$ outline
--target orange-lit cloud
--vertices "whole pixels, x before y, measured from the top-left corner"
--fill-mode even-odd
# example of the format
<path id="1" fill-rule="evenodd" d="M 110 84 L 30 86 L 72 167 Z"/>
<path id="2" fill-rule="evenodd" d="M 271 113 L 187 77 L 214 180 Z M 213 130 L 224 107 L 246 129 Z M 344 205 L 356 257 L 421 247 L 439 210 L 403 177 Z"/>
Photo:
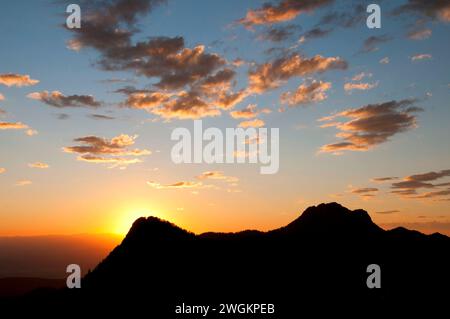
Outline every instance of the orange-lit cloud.
<path id="1" fill-rule="evenodd" d="M 290 106 L 306 105 L 307 104 L 319 102 L 325 100 L 327 97 L 326 93 L 331 87 L 331 82 L 313 81 L 311 83 L 307 83 L 299 85 L 297 89 L 293 92 L 286 92 L 281 95 L 281 102 Z"/>
<path id="2" fill-rule="evenodd" d="M 369 90 L 378 86 L 378 82 L 370 83 L 363 83 L 365 82 L 355 83 L 349 82 L 344 84 L 344 89 L 345 91 L 360 90 Z"/>
<path id="3" fill-rule="evenodd" d="M 397 101 L 393 100 L 388 102 L 367 105 L 359 108 L 345 110 L 337 114 L 320 119 L 320 121 L 334 121 L 321 126 L 324 127 L 336 127 L 340 132 L 336 134 L 336 137 L 341 138 L 341 142 L 325 145 L 321 147 L 320 151 L 337 153 L 348 150 L 355 151 L 365 151 L 389 140 L 389 138 L 401 132 L 404 132 L 416 127 L 416 117 L 414 113 L 423 110 L 414 106 L 414 100 L 403 100 Z M 338 118 L 346 118 L 350 120 L 345 122 L 337 121 Z"/>
<path id="4" fill-rule="evenodd" d="M 183 189 L 190 188 L 188 189 L 195 188 L 204 188 L 209 186 L 204 184 L 200 182 L 182 181 L 171 184 L 164 185 L 153 181 L 148 181 L 147 184 L 148 185 L 153 188 L 158 189 Z"/>
<path id="5" fill-rule="evenodd" d="M 279 87 L 283 82 L 288 80 L 293 77 L 299 76 L 303 76 L 315 73 L 320 73 L 334 69 L 347 69 L 347 62 L 338 57 L 324 57 L 320 55 L 317 55 L 311 58 L 307 58 L 299 55 L 300 54 L 291 54 L 257 66 L 249 71 L 249 90 L 253 93 L 262 93 L 268 90 Z"/>
<path id="6" fill-rule="evenodd" d="M 27 129 L 28 127 L 27 125 L 20 122 L 0 122 L 0 130 L 18 129 Z"/>
<path id="7" fill-rule="evenodd" d="M 252 120 L 244 121 L 240 123 L 239 122 L 239 127 L 246 128 L 253 127 L 255 128 L 262 127 L 266 124 L 265 123 L 263 120 L 259 119 L 254 119 Z"/>
<path id="8" fill-rule="evenodd" d="M 27 86 L 31 86 L 36 84 L 40 82 L 39 81 L 34 79 L 31 79 L 29 75 L 25 75 L 9 73 L 5 73 L 7 74 L 0 74 L 0 84 L 2 84 L 9 87 L 14 86 L 18 87 Z"/>
<path id="9" fill-rule="evenodd" d="M 223 180 L 230 183 L 235 183 L 239 181 L 239 178 L 232 176 L 227 176 L 221 171 L 206 171 L 196 177 L 198 179 L 203 180 L 207 179 L 216 180 Z"/>
<path id="10" fill-rule="evenodd" d="M 266 108 L 259 110 L 257 110 L 257 105 L 255 104 L 249 104 L 243 109 L 230 112 L 230 116 L 235 119 L 252 119 L 262 113 L 267 114 L 271 113 L 271 110 Z"/>
<path id="11" fill-rule="evenodd" d="M 135 141 L 138 135 L 130 136 L 122 133 L 121 135 L 114 137 L 110 140 L 94 136 L 87 136 L 74 139 L 75 142 L 81 143 L 82 145 L 66 147 L 63 148 L 64 152 L 82 154 L 76 159 L 83 161 L 94 163 L 108 163 L 113 165 L 110 167 L 123 167 L 127 165 L 141 162 L 141 160 L 135 157 L 152 154 L 149 150 L 143 149 L 130 149 L 129 147 L 135 144 Z M 122 158 L 125 156 L 133 157 L 131 158 Z"/>
<path id="12" fill-rule="evenodd" d="M 40 162 L 36 162 L 34 163 L 30 163 L 27 165 L 31 168 L 45 169 L 49 168 L 49 165 L 45 163 Z"/>
<path id="13" fill-rule="evenodd" d="M 333 0 L 305 0 L 301 1 L 295 0 L 282 0 L 276 5 L 269 3 L 264 4 L 261 8 L 250 10 L 247 12 L 246 17 L 239 20 L 238 22 L 249 28 L 255 25 L 262 25 L 273 24 L 292 20 L 302 13 L 311 12 L 318 8 L 329 4 L 333 2 Z"/>
<path id="14" fill-rule="evenodd" d="M 97 101 L 92 95 L 69 95 L 67 96 L 58 91 L 54 91 L 50 92 L 46 91 L 40 92 L 34 92 L 27 95 L 28 98 L 32 99 L 39 100 L 46 104 L 57 108 L 72 107 L 89 107 L 96 108 L 101 106 L 101 102 Z"/>
<path id="15" fill-rule="evenodd" d="M 1 167 L 0 168 L 0 174 L 2 174 L 6 172 L 6 169 Z"/>

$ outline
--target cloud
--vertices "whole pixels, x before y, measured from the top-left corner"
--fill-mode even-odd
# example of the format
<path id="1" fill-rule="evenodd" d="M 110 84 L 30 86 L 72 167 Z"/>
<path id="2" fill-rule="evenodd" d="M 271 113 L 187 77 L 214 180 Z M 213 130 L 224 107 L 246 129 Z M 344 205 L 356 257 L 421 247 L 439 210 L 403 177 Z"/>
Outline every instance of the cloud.
<path id="1" fill-rule="evenodd" d="M 354 188 L 349 191 L 353 194 L 359 195 L 360 197 L 364 199 L 368 199 L 374 197 L 375 197 L 379 190 L 378 188 Z"/>
<path id="2" fill-rule="evenodd" d="M 394 10 L 394 14 L 413 13 L 423 16 L 433 20 L 439 20 L 443 22 L 450 22 L 450 4 L 448 1 L 444 0 L 431 1 L 427 0 L 409 0 L 406 4 L 400 6 Z"/>
<path id="3" fill-rule="evenodd" d="M 112 120 L 116 118 L 113 117 L 100 114 L 89 114 L 89 117 L 96 120 Z"/>
<path id="4" fill-rule="evenodd" d="M 255 128 L 262 127 L 266 124 L 265 123 L 263 120 L 257 119 L 252 119 L 254 120 L 244 121 L 240 123 L 239 122 L 239 127 L 244 128 L 253 127 Z"/>
<path id="5" fill-rule="evenodd" d="M 100 52 L 100 58 L 96 64 L 102 69 L 109 71 L 129 71 L 139 76 L 144 76 L 152 79 L 152 90 L 144 90 L 133 92 L 121 91 L 127 96 L 127 100 L 121 104 L 133 108 L 143 108 L 154 114 L 167 119 L 175 118 L 188 119 L 221 115 L 220 109 L 229 109 L 247 97 L 244 90 L 233 91 L 235 74 L 233 63 L 215 53 L 206 52 L 204 45 L 198 45 L 192 48 L 186 48 L 183 37 L 151 37 L 144 41 L 133 41 L 134 36 L 140 31 L 137 24 L 139 18 L 147 14 L 164 1 L 141 0 L 136 2 L 117 0 L 102 5 L 96 4 L 87 7 L 82 28 L 69 30 L 75 35 L 71 41 L 81 48 L 90 47 Z"/>
<path id="6" fill-rule="evenodd" d="M 27 86 L 31 86 L 36 84 L 40 82 L 39 81 L 34 79 L 31 79 L 29 75 L 25 75 L 9 73 L 4 73 L 6 74 L 0 74 L 0 84 L 2 84 L 9 87 L 14 86 L 18 87 Z"/>
<path id="7" fill-rule="evenodd" d="M 332 29 L 324 29 L 320 27 L 315 27 L 306 32 L 302 35 L 303 40 L 301 41 L 305 41 L 307 40 L 321 38 L 326 36 L 332 32 Z"/>
<path id="8" fill-rule="evenodd" d="M 313 81 L 308 83 L 300 84 L 294 92 L 286 92 L 281 95 L 281 100 L 283 104 L 287 104 L 290 106 L 294 106 L 305 105 L 322 101 L 327 98 L 326 92 L 331 88 L 331 82 L 327 82 L 317 81 Z"/>
<path id="9" fill-rule="evenodd" d="M 255 104 L 248 104 L 244 109 L 232 111 L 230 112 L 230 116 L 235 119 L 252 119 L 258 116 L 258 115 L 262 113 L 266 114 L 271 113 L 271 110 L 266 108 L 259 110 L 257 110 L 257 105 Z"/>
<path id="10" fill-rule="evenodd" d="M 208 187 L 208 185 L 204 185 L 202 182 L 182 181 L 171 184 L 165 185 L 152 181 L 147 181 L 147 185 L 148 185 L 153 188 L 158 189 L 186 189 L 199 188 L 203 188 Z"/>
<path id="11" fill-rule="evenodd" d="M 293 77 L 303 76 L 318 73 L 322 73 L 329 70 L 336 69 L 340 69 L 342 70 L 347 68 L 347 62 L 338 57 L 329 57 L 327 58 L 320 55 L 317 55 L 311 58 L 307 58 L 297 54 L 290 54 L 257 66 L 249 71 L 249 90 L 253 93 L 262 93 L 268 90 L 276 88 L 286 81 Z"/>
<path id="12" fill-rule="evenodd" d="M 369 73 L 361 72 L 353 76 L 351 80 L 354 81 L 360 81 L 364 79 L 365 78 L 371 78 L 373 76 L 372 73 Z"/>
<path id="13" fill-rule="evenodd" d="M 38 131 L 33 129 L 27 129 L 25 133 L 26 133 L 27 136 L 33 136 L 38 134 Z"/>
<path id="14" fill-rule="evenodd" d="M 408 38 L 414 40 L 423 40 L 429 38 L 432 34 L 432 30 L 427 28 L 423 28 L 419 29 L 415 29 L 408 32 Z"/>
<path id="15" fill-rule="evenodd" d="M 432 57 L 432 55 L 430 54 L 419 54 L 415 55 L 411 57 L 411 61 L 418 61 L 422 60 L 431 59 Z"/>
<path id="16" fill-rule="evenodd" d="M 28 127 L 27 125 L 20 122 L 0 122 L 0 130 L 18 129 L 27 129 Z"/>
<path id="17" fill-rule="evenodd" d="M 398 182 L 392 183 L 391 188 L 392 189 L 391 193 L 396 194 L 405 198 L 416 199 L 441 198 L 444 196 L 450 195 L 450 182 L 438 183 L 432 183 L 435 181 L 446 177 L 450 177 L 450 169 L 448 169 L 435 172 L 435 171 L 407 176 Z M 438 189 L 428 192 L 418 193 L 418 189 Z"/>
<path id="18" fill-rule="evenodd" d="M 344 84 L 344 90 L 348 92 L 348 91 L 357 90 L 369 90 L 374 88 L 377 87 L 379 82 L 377 81 L 378 82 L 368 83 L 361 82 L 359 83 L 355 83 L 349 82 Z"/>
<path id="19" fill-rule="evenodd" d="M 302 1 L 294 0 L 283 0 L 275 4 L 269 3 L 265 3 L 262 7 L 248 11 L 245 18 L 238 20 L 238 23 L 242 24 L 248 28 L 250 28 L 255 25 L 268 25 L 292 20 L 302 13 L 306 13 L 314 11 L 314 10 L 334 2 L 331 0 L 306 0 Z"/>
<path id="20" fill-rule="evenodd" d="M 367 38 L 366 39 L 363 44 L 363 46 L 360 52 L 365 53 L 376 51 L 378 50 L 378 45 L 389 41 L 393 39 L 392 38 L 386 35 L 382 35 L 380 36 L 371 36 Z"/>
<path id="21" fill-rule="evenodd" d="M 214 180 L 223 180 L 229 183 L 237 183 L 239 180 L 239 178 L 232 176 L 227 176 L 221 171 L 206 171 L 196 177 L 198 179 L 203 180 L 207 179 Z"/>
<path id="22" fill-rule="evenodd" d="M 356 194 L 365 194 L 369 193 L 378 192 L 378 189 L 376 188 L 355 188 L 357 189 L 353 189 L 352 188 L 351 193 Z"/>
<path id="23" fill-rule="evenodd" d="M 65 120 L 70 118 L 71 117 L 67 114 L 63 113 L 57 113 L 59 114 L 55 114 L 56 118 L 59 120 Z"/>
<path id="24" fill-rule="evenodd" d="M 379 211 L 374 213 L 379 214 L 386 214 L 384 215 L 388 214 L 392 214 L 400 212 L 399 210 L 389 210 L 385 211 Z"/>
<path id="25" fill-rule="evenodd" d="M 294 33 L 300 29 L 300 26 L 296 25 L 287 25 L 285 26 L 271 27 L 266 29 L 259 35 L 259 39 L 264 40 L 266 40 L 274 42 L 281 42 L 286 40 L 290 38 Z"/>
<path id="26" fill-rule="evenodd" d="M 25 130 L 25 134 L 28 136 L 32 136 L 38 134 L 38 132 L 27 125 L 21 122 L 4 122 L 0 121 L 0 130 Z"/>
<path id="27" fill-rule="evenodd" d="M 0 101 L 6 100 L 5 99 L 4 95 L 0 93 Z"/>
<path id="28" fill-rule="evenodd" d="M 0 174 L 2 174 L 6 172 L 6 169 L 1 167 L 0 168 Z"/>
<path id="29" fill-rule="evenodd" d="M 131 136 L 124 134 L 120 135 L 109 139 L 102 138 L 95 136 L 87 136 L 74 139 L 74 142 L 77 142 L 81 144 L 76 146 L 64 147 L 63 151 L 67 153 L 76 153 L 81 155 L 77 159 L 77 160 L 95 163 L 106 163 L 113 164 L 109 167 L 123 167 L 127 165 L 142 162 L 142 161 L 136 157 L 152 154 L 149 150 L 143 149 L 130 149 L 130 146 L 134 145 L 137 135 Z M 124 158 L 124 156 L 128 156 L 132 158 Z"/>
<path id="30" fill-rule="evenodd" d="M 385 57 L 383 58 L 378 62 L 381 64 L 389 64 L 390 62 L 390 61 L 389 57 Z"/>
<path id="31" fill-rule="evenodd" d="M 374 182 L 380 183 L 388 181 L 396 180 L 399 178 L 397 177 L 381 177 L 377 178 L 374 178 L 370 180 Z"/>
<path id="32" fill-rule="evenodd" d="M 15 185 L 18 186 L 27 186 L 32 184 L 32 181 L 28 180 L 21 180 L 17 181 Z"/>
<path id="33" fill-rule="evenodd" d="M 44 169 L 50 168 L 49 167 L 49 165 L 45 163 L 39 162 L 34 162 L 36 163 L 31 163 L 27 165 L 31 168 Z"/>
<path id="34" fill-rule="evenodd" d="M 72 107 L 87 107 L 96 108 L 101 106 L 103 104 L 100 102 L 95 100 L 95 98 L 91 95 L 71 95 L 67 96 L 58 91 L 54 91 L 50 92 L 46 91 L 40 92 L 34 92 L 27 95 L 28 98 L 41 101 L 46 104 L 57 108 Z"/>
<path id="35" fill-rule="evenodd" d="M 416 127 L 416 116 L 413 114 L 423 110 L 414 106 L 415 100 L 403 100 L 397 101 L 393 100 L 388 102 L 366 105 L 359 108 L 348 109 L 331 116 L 320 119 L 319 121 L 329 121 L 321 127 L 336 127 L 340 132 L 335 136 L 342 139 L 341 142 L 325 145 L 321 147 L 320 152 L 331 152 L 339 154 L 339 152 L 348 150 L 355 151 L 366 151 L 382 143 L 386 142 L 393 136 L 399 133 L 404 132 Z M 339 118 L 345 118 L 350 119 L 347 121 L 338 121 Z"/>

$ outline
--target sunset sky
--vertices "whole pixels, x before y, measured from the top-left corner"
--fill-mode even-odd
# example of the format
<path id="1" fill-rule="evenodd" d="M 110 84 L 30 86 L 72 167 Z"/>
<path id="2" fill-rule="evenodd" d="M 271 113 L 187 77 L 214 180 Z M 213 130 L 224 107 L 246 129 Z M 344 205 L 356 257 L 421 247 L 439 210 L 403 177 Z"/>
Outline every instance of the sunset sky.
<path id="1" fill-rule="evenodd" d="M 93 233 L 125 233 L 136 218 L 153 214 L 197 233 L 208 231 L 268 230 L 285 225 L 297 217 L 308 206 L 335 201 L 352 209 L 365 208 L 376 223 L 387 228 L 402 226 L 427 232 L 450 233 L 450 4 L 446 1 L 409 0 L 405 1 L 334 1 L 330 0 L 228 1 L 137 0 L 133 1 L 73 1 L 81 6 L 81 30 L 65 28 L 67 1 L 2 1 L 0 15 L 0 236 Z M 280 129 L 280 169 L 276 175 L 260 175 L 259 164 L 174 164 L 171 158 L 171 132 L 179 126 L 193 130 L 193 119 L 202 119 L 204 127 L 262 126 Z M 379 30 L 366 27 L 366 5 L 375 2 L 382 7 L 382 26 Z"/>

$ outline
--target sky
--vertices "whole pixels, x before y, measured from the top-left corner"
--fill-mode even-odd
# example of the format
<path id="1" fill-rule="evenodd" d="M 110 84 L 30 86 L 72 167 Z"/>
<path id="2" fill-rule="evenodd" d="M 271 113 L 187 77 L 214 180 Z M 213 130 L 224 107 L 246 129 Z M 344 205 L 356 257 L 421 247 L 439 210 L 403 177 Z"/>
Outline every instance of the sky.
<path id="1" fill-rule="evenodd" d="M 66 25 L 68 1 L 3 1 L 0 13 L 0 221 L 0 236 L 93 233 L 125 233 L 139 216 L 157 216 L 197 233 L 212 231 L 267 230 L 283 226 L 296 218 L 309 206 L 336 201 L 351 209 L 364 208 L 376 223 L 386 228 L 402 226 L 426 232 L 450 233 L 450 108 L 449 41 L 450 5 L 448 1 L 378 1 L 381 11 L 381 28 L 368 29 L 366 6 L 374 1 L 291 0 L 271 1 L 234 1 L 116 0 L 112 1 L 77 1 L 81 9 L 81 28 L 69 29 Z M 176 164 L 171 157 L 171 134 L 178 126 L 192 130 L 195 119 L 201 119 L 205 128 L 265 127 L 279 129 L 280 166 L 276 174 L 260 175 L 259 164 Z"/>

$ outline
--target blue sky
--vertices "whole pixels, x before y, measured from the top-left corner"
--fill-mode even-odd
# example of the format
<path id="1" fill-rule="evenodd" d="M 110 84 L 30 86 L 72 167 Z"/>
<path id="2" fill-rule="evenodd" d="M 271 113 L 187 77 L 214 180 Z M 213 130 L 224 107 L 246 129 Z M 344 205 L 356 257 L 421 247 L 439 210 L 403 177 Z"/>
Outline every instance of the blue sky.
<path id="1" fill-rule="evenodd" d="M 263 8 L 263 1 L 169 1 L 138 17 L 132 41 L 146 41 L 151 37 L 183 37 L 185 49 L 204 45 L 204 52 L 219 54 L 229 66 L 236 58 L 245 62 L 236 68 L 234 91 L 249 88 L 249 71 L 293 53 L 308 59 L 316 55 L 341 58 L 347 62 L 347 68 L 290 77 L 276 88 L 259 94 L 252 92 L 241 102 L 215 117 L 201 117 L 205 127 L 236 127 L 243 120 L 231 118 L 230 112 L 256 103 L 257 109 L 270 108 L 271 114 L 258 114 L 265 127 L 280 127 L 280 171 L 272 176 L 261 176 L 256 165 L 216 165 L 196 164 L 174 165 L 170 159 L 170 133 L 177 126 L 192 128 L 192 119 L 165 119 L 150 111 L 123 106 L 126 96 L 113 91 L 128 86 L 152 91 L 159 77 L 140 76 L 129 70 L 106 71 L 97 66 L 103 52 L 87 44 L 79 51 L 68 49 L 68 42 L 77 35 L 64 28 L 66 3 L 49 1 L 5 1 L 0 12 L 0 30 L 2 41 L 0 53 L 0 74 L 28 75 L 40 82 L 32 86 L 0 85 L 4 100 L 0 101 L 1 121 L 24 123 L 39 133 L 29 137 L 21 130 L 0 130 L 1 159 L 0 190 L 1 216 L 5 221 L 0 227 L 0 234 L 97 232 L 114 231 L 139 214 L 155 214 L 174 221 L 196 231 L 254 228 L 266 229 L 282 225 L 298 215 L 305 207 L 323 202 L 338 201 L 350 207 L 367 209 L 376 222 L 388 225 L 413 223 L 418 229 L 447 231 L 450 220 L 448 195 L 420 199 L 423 194 L 443 187 L 417 188 L 414 196 L 401 196 L 391 193 L 393 183 L 373 183 L 371 179 L 385 176 L 398 177 L 398 182 L 411 175 L 447 171 L 450 158 L 449 58 L 449 22 L 443 13 L 450 9 L 423 5 L 423 9 L 406 10 L 400 15 L 391 14 L 395 9 L 407 5 L 408 1 L 381 1 L 382 29 L 368 29 L 365 24 L 366 12 L 359 13 L 360 21 L 348 28 L 335 25 L 318 25 L 324 15 L 338 12 L 352 15 L 357 4 L 367 5 L 364 1 L 328 4 L 301 11 L 292 19 L 276 23 L 254 24 L 251 29 L 238 22 L 250 12 Z M 350 109 L 404 99 L 415 99 L 414 105 L 424 110 L 415 114 L 416 125 L 362 151 L 343 150 L 340 155 L 318 152 L 322 146 L 338 142 L 337 127 L 321 128 L 318 119 Z M 107 165 L 76 160 L 77 156 L 63 151 L 64 147 L 73 146 L 75 138 L 94 136 L 110 139 L 121 134 L 138 135 L 133 146 L 153 153 L 125 169 L 111 168 Z M 193 179 L 204 171 L 216 171 L 239 178 L 238 192 L 227 192 L 227 185 L 219 184 L 220 190 L 199 190 L 196 195 L 189 190 L 162 190 L 149 187 L 147 181 L 169 184 Z M 27 96 L 30 92 L 59 91 L 66 95 L 91 95 L 103 104 L 98 110 L 83 106 L 58 108 Z M 290 107 L 281 102 L 283 92 L 295 92 L 300 85 L 310 86 L 314 80 L 332 84 L 324 99 Z M 293 25 L 291 37 L 279 42 L 262 39 L 262 34 L 271 28 L 282 28 Z M 307 32 L 316 27 L 333 30 L 326 36 L 299 41 Z M 372 52 L 360 52 L 368 37 L 386 38 Z M 372 89 L 347 91 L 344 83 L 363 83 L 375 85 Z M 430 30 L 422 39 L 411 39 L 407 34 L 413 30 Z M 114 120 L 96 120 L 88 117 L 94 113 L 114 117 Z M 32 169 L 27 164 L 41 162 L 49 165 L 48 169 Z M 351 192 L 362 188 L 378 188 L 367 193 Z M 105 83 L 109 79 L 128 79 L 128 82 Z M 284 2 L 290 4 L 296 1 L 271 1 L 273 8 Z M 17 186 L 17 181 L 30 180 L 30 185 Z M 427 57 L 413 61 L 411 57 L 423 54 Z M 445 183 L 449 177 L 445 174 L 438 182 Z M 361 73 L 366 74 L 359 80 L 351 79 Z M 270 48 L 279 48 L 273 54 L 266 53 Z M 389 64 L 379 63 L 388 56 Z M 33 217 L 41 221 L 33 226 Z M 115 1 L 105 1 L 104 8 Z M 65 113 L 68 119 L 57 119 Z M 81 3 L 82 15 L 87 13 Z"/>

